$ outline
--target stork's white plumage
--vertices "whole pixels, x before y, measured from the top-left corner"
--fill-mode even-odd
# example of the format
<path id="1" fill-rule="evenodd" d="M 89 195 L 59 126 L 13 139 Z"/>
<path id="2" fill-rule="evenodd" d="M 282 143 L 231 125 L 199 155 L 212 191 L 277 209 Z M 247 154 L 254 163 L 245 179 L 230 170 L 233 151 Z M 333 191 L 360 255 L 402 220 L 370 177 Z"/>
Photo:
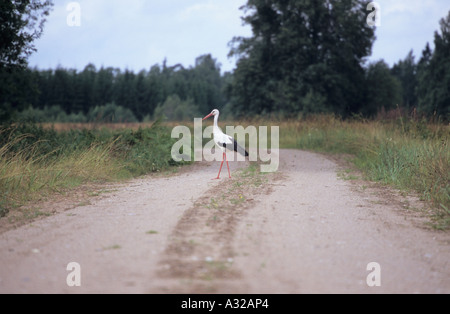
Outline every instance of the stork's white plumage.
<path id="1" fill-rule="evenodd" d="M 220 174 L 224 161 L 226 161 L 229 175 L 229 179 L 231 176 L 228 161 L 226 158 L 226 149 L 230 149 L 230 150 L 238 152 L 244 156 L 249 156 L 248 152 L 242 147 L 238 144 L 234 138 L 222 132 L 222 131 L 218 125 L 218 120 L 220 112 L 215 108 L 210 114 L 203 118 L 204 120 L 214 115 L 214 124 L 213 129 L 214 141 L 217 146 L 222 150 L 223 154 L 223 159 L 219 171 L 218 175 L 216 179 L 220 179 Z"/>

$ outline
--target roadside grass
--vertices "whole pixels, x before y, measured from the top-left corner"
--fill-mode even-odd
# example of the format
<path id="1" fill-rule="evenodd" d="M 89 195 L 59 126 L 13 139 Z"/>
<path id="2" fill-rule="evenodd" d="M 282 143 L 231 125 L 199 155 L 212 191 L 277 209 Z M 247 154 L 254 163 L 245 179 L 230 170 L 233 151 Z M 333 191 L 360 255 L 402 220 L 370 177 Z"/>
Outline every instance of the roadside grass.
<path id="1" fill-rule="evenodd" d="M 83 129 L 60 131 L 32 124 L 9 126 L 0 129 L 0 217 L 6 216 L 11 211 L 29 202 L 43 199 L 53 193 L 63 193 L 86 183 L 97 183 L 127 179 L 149 173 L 163 171 L 175 165 L 170 153 L 170 149 L 174 142 L 170 137 L 170 130 L 156 123 L 146 128 L 113 130 L 106 128 L 89 130 Z"/>
<path id="2" fill-rule="evenodd" d="M 322 116 L 313 117 L 303 120 L 280 121 L 280 147 L 305 149 L 319 152 L 350 155 L 352 161 L 358 169 L 362 171 L 366 179 L 383 183 L 405 191 L 413 191 L 419 194 L 422 200 L 428 201 L 431 205 L 433 213 L 431 225 L 435 228 L 441 230 L 448 230 L 450 226 L 450 156 L 449 142 L 450 126 L 440 123 L 432 124 L 427 122 L 404 119 L 385 121 L 343 120 L 333 116 Z"/>

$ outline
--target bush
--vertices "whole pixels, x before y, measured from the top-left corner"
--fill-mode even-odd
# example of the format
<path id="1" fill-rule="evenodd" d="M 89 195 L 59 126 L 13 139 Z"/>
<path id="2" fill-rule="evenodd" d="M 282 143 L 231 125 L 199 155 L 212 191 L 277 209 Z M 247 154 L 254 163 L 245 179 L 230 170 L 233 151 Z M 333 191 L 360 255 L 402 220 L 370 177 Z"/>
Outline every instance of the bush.
<path id="1" fill-rule="evenodd" d="M 72 123 L 86 122 L 86 117 L 82 113 L 76 114 L 72 113 L 68 115 L 60 106 L 52 106 L 50 107 L 46 106 L 42 109 L 33 108 L 31 105 L 30 107 L 22 111 L 17 114 L 17 120 L 20 122 L 45 123 L 64 122 L 74 122 Z"/>
<path id="2" fill-rule="evenodd" d="M 108 104 L 104 106 L 97 106 L 90 110 L 87 116 L 87 121 L 91 122 L 116 123 L 127 122 L 131 123 L 138 122 L 138 120 L 130 109 L 120 106 L 113 104 Z"/>
<path id="3" fill-rule="evenodd" d="M 198 107 L 194 104 L 192 100 L 183 101 L 176 95 L 172 95 L 167 98 L 163 104 L 158 105 L 155 110 L 154 115 L 156 119 L 161 118 L 166 119 L 172 121 L 183 121 L 190 120 L 199 115 Z"/>
<path id="4" fill-rule="evenodd" d="M 138 122 L 138 120 L 130 109 L 115 105 L 116 104 L 108 104 L 103 106 L 97 106 L 93 108 L 85 115 L 81 112 L 68 114 L 59 106 L 44 107 L 43 109 L 38 109 L 31 106 L 17 114 L 17 120 L 22 123 L 32 122 L 33 123 L 54 123 L 58 122 L 63 123 L 77 123 L 94 122 L 105 123 Z"/>

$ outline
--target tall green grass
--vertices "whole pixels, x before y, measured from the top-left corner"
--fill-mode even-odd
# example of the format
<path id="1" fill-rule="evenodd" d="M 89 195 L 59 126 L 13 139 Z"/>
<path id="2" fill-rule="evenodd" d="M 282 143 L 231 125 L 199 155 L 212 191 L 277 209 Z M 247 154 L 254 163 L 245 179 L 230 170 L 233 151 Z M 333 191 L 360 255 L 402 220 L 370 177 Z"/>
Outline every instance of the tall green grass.
<path id="1" fill-rule="evenodd" d="M 97 182 L 112 181 L 136 176 L 165 169 L 175 164 L 170 155 L 170 150 L 174 140 L 170 138 L 170 130 L 157 123 L 148 128 L 113 130 L 105 128 L 90 130 L 83 129 L 57 132 L 53 129 L 46 129 L 40 126 L 33 124 L 3 127 L 0 131 L 0 217 L 5 216 L 11 210 L 27 202 L 41 198 L 52 193 L 64 191 L 88 182 Z"/>
<path id="2" fill-rule="evenodd" d="M 431 203 L 434 213 L 433 226 L 438 229 L 450 229 L 450 156 L 449 141 L 450 129 L 448 125 L 440 124 L 429 124 L 424 121 L 407 120 L 403 119 L 386 122 L 380 121 L 342 120 L 333 116 L 318 116 L 303 120 L 280 122 L 280 142 L 281 147 L 297 148 L 329 153 L 350 154 L 353 162 L 366 176 L 370 180 L 381 182 L 403 190 L 415 191 L 425 200 Z"/>

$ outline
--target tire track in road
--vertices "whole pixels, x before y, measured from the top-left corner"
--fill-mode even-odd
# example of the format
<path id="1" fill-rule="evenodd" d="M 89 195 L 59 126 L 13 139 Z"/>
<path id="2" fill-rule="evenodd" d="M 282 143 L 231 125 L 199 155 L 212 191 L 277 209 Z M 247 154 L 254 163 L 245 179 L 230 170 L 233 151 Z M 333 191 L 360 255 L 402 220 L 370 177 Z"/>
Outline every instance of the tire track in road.
<path id="1" fill-rule="evenodd" d="M 157 273 L 163 282 L 160 287 L 151 292 L 188 293 L 213 293 L 219 291 L 224 291 L 224 287 L 228 281 L 238 282 L 242 276 L 241 271 L 232 266 L 236 255 L 235 248 L 235 238 L 237 227 L 250 208 L 257 207 L 260 199 L 271 193 L 273 184 L 282 178 L 279 174 L 260 174 L 258 164 L 253 165 L 234 174 L 232 179 L 223 181 L 218 185 L 211 188 L 186 211 L 178 222 L 169 239 L 169 243 L 160 262 L 161 270 Z M 173 284 L 167 284 L 166 280 L 171 280 Z"/>

